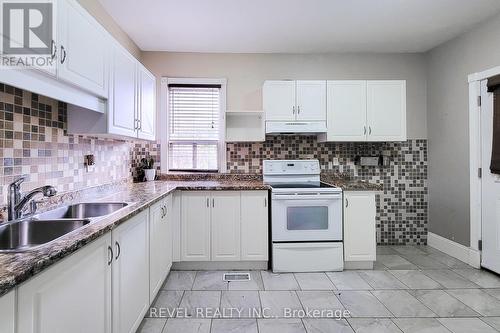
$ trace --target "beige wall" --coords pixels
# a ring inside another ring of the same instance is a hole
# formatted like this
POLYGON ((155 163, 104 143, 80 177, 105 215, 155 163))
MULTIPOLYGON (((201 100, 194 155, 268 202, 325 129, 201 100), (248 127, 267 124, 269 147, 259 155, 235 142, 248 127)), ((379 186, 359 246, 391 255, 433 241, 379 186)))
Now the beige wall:
POLYGON ((140 61, 141 59, 141 51, 138 47, 133 41, 118 25, 113 19, 105 10, 99 2, 98 0, 77 0, 102 26, 119 42, 124 47, 135 57, 140 61))
POLYGON ((427 138, 426 119, 426 83, 425 56, 420 54, 326 54, 308 55, 274 54, 214 54, 192 53, 142 52, 142 61, 158 78, 163 76, 172 77, 194 77, 227 78, 227 110, 262 110, 262 85, 265 79, 402 79, 407 80, 407 100, 408 138, 427 138))
POLYGON ((473 30, 428 52, 428 107, 429 163, 429 219, 430 231, 469 247, 470 240, 469 197, 468 103, 468 88, 467 75, 500 65, 500 15, 477 27, 473 30))

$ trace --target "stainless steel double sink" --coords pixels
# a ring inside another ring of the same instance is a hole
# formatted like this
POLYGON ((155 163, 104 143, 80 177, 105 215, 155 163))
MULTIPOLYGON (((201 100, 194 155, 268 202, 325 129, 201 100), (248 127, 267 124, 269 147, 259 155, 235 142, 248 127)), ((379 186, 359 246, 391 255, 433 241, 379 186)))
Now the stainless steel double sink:
POLYGON ((53 241, 86 225, 91 223, 92 219, 112 214, 129 205, 128 203, 122 202, 104 203, 97 202, 93 203, 80 203, 61 207, 23 219, 7 222, 0 225, 0 252, 20 252, 30 250, 53 241))

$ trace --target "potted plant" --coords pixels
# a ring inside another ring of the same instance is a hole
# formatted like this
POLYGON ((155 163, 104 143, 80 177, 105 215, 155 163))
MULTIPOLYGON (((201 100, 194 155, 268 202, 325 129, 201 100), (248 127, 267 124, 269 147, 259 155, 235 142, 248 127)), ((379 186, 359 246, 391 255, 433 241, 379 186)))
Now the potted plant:
POLYGON ((141 161, 141 168, 144 172, 144 176, 146 181, 153 181, 155 178, 156 174, 156 170, 154 167, 154 159, 152 158, 142 158, 141 161))

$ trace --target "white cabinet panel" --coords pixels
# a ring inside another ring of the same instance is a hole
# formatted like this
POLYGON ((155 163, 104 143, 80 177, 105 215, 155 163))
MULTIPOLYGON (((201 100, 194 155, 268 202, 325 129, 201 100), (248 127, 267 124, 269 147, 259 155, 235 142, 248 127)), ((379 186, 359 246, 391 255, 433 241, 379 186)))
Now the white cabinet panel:
POLYGON ((235 261, 240 260, 240 191, 218 191, 212 192, 211 199, 212 204, 211 211, 211 261, 235 261))
POLYGON ((263 107, 267 121, 291 121, 295 120, 295 107, 296 103, 295 96, 295 81, 265 81, 263 88, 263 107))
POLYGON ((327 136, 327 141, 366 141, 367 132, 368 130, 366 122, 366 81, 327 81, 327 125, 328 129, 327 136))
POLYGON ((136 60, 122 48, 115 44, 113 55, 113 63, 111 88, 108 105, 108 131, 112 134, 123 135, 132 137, 136 137, 136 110, 137 106, 136 87, 136 60))
POLYGON ((11 333, 15 333, 15 297, 15 291, 12 291, 5 295, 0 297, 0 332, 11 333))
POLYGON ((149 72, 143 66, 139 65, 138 76, 139 80, 138 91, 139 107, 137 111, 137 117, 139 122, 138 139, 155 140, 156 126, 156 78, 149 72))
POLYGON ((175 191, 172 195, 171 206, 171 210, 169 216, 170 221, 172 226, 172 244, 173 242, 172 260, 173 262, 177 262, 181 261, 181 209, 182 193, 179 191, 175 191))
POLYGON ((181 209, 181 261, 210 261, 210 240, 211 236, 210 217, 210 192, 182 192, 181 209))
POLYGON ((268 191, 241 191, 241 260, 249 260, 268 261, 268 256, 268 191))
POLYGON ((344 235, 345 261, 376 261, 376 213, 375 194, 372 192, 344 192, 344 235))
POLYGON ((170 196, 162 200, 161 200, 150 207, 150 300, 153 300, 160 289, 170 269, 172 262, 172 234, 170 220, 170 196))
POLYGON ((367 81, 367 111, 368 133, 368 141, 406 141, 406 81, 397 81, 385 80, 383 81, 367 81))
POLYGON ((122 224, 112 231, 112 239, 114 250, 114 258, 112 270, 113 304, 113 333, 132 333, 136 331, 148 309, 150 304, 149 293, 149 244, 148 211, 144 211, 122 224))
POLYGON ((296 110, 297 120, 318 121, 326 121, 326 81, 309 80, 307 81, 296 81, 296 110))
POLYGON ((59 36, 59 49, 58 58, 59 64, 57 72, 59 77, 64 80, 96 94, 102 97, 108 97, 108 67, 109 59, 110 41, 104 29, 84 10, 73 0, 68 0, 64 1, 58 1, 59 8, 58 17, 60 23, 58 32, 59 36))
POLYGON ((109 248, 111 244, 111 235, 107 234, 91 243, 67 258, 21 285, 18 290, 18 333, 88 332, 99 333, 111 332, 111 269, 110 262, 111 258, 109 248))

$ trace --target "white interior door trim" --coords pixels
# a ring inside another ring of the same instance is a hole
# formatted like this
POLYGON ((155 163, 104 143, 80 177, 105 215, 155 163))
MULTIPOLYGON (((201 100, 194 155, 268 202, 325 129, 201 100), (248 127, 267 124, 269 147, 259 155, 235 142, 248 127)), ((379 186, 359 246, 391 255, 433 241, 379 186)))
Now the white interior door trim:
POLYGON ((469 264, 475 267, 480 267, 480 252, 478 246, 479 240, 481 240, 481 212, 482 208, 481 197, 481 179, 479 176, 478 171, 481 167, 481 108, 478 102, 478 98, 481 94, 481 81, 488 78, 496 75, 500 75, 500 65, 481 72, 473 73, 468 76, 469 88, 469 154, 470 199, 470 250, 476 252, 476 255, 471 255, 469 264))

